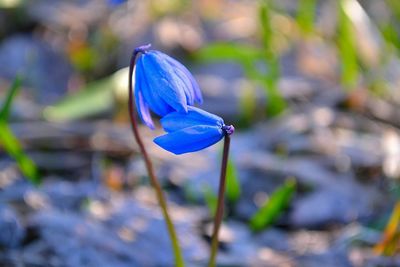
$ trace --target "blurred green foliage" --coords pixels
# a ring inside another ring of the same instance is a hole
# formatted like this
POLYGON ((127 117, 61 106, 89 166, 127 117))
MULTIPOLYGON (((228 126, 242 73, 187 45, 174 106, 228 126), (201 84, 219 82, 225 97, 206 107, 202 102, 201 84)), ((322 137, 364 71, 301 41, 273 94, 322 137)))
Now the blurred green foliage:
POLYGON ((344 9, 344 5, 346 4, 347 0, 340 0, 338 4, 338 28, 337 43, 340 57, 341 61, 341 80, 344 87, 349 89, 353 89, 357 84, 359 76, 359 69, 357 51, 355 39, 355 33, 354 28, 349 18, 344 9))
POLYGON ((377 243, 374 248, 374 252, 383 256, 392 257, 396 255, 400 250, 400 202, 397 202, 393 209, 392 213, 383 232, 380 242, 377 243))
POLYGON ((116 106, 124 106, 127 102, 128 90, 127 86, 128 78, 128 68, 124 68, 102 79, 95 81, 89 83, 76 93, 69 95, 54 105, 46 108, 43 113, 45 119, 53 121, 68 121, 92 117, 112 110, 116 106), (120 105, 116 105, 117 102, 120 105))
MULTIPOLYGON (((359 49, 359 42, 354 24, 356 20, 346 9, 346 5, 359 3, 355 0, 340 0, 332 4, 330 8, 336 8, 336 12, 331 13, 336 19, 336 32, 333 37, 322 28, 316 29, 317 7, 326 3, 315 0, 298 0, 297 5, 297 11, 293 13, 283 9, 278 1, 266 0, 259 0, 257 4, 257 14, 254 18, 259 26, 255 36, 239 42, 218 41, 206 45, 196 52, 196 58, 200 61, 207 62, 228 61, 236 63, 241 67, 245 76, 252 84, 243 84, 244 88, 239 104, 241 111, 237 123, 248 127, 255 118, 272 117, 280 114, 287 108, 287 104, 278 87, 281 74, 280 58, 283 52, 281 47, 282 35, 289 46, 305 38, 311 42, 325 42, 327 47, 335 46, 339 66, 331 68, 340 70, 339 76, 341 85, 347 89, 352 89, 362 86, 369 88, 371 92, 382 92, 387 86, 382 68, 368 66, 361 57, 359 49), (256 87, 264 90, 267 102, 265 108, 265 113, 259 112, 262 108, 257 100, 256 87), (284 24, 294 32, 287 37, 281 31, 284 24), (285 22, 281 24, 283 17, 285 22)), ((47 118, 73 119, 98 114, 113 107, 115 102, 111 96, 112 92, 105 89, 109 84, 106 78, 85 86, 81 91, 89 91, 75 96, 68 96, 65 100, 46 111, 47 118)), ((101 62, 115 48, 119 41, 105 27, 94 33, 83 43, 74 43, 68 46, 69 56, 75 67, 85 73, 90 71, 90 76, 100 73, 99 66, 108 65, 101 62)), ((390 12, 388 18, 375 22, 382 35, 385 44, 400 51, 400 5, 398 0, 385 0, 381 2, 390 12)), ((179 1, 170 2, 166 1, 156 7, 166 14, 179 12, 191 6, 188 1, 179 1)), ((391 53, 386 53, 389 60, 391 53)), ((311 49, 318 50, 318 46, 311 49)))
POLYGON ((262 56, 262 51, 254 46, 250 45, 234 43, 217 43, 219 42, 207 45, 198 51, 197 56, 198 59, 204 61, 231 61, 240 64, 244 72, 247 77, 253 80, 262 80, 262 75, 259 70, 255 68, 255 64, 259 61, 262 56))
POLYGON ((19 168, 26 178, 34 184, 40 184, 40 177, 36 166, 32 160, 26 155, 22 148, 21 144, 12 132, 8 124, 8 119, 9 115, 12 105, 12 103, 20 88, 21 84, 21 78, 17 76, 8 91, 7 95, 0 112, 0 143, 7 154, 9 154, 17 163, 19 168))
MULTIPOLYGON (((226 199, 230 205, 234 205, 240 197, 241 193, 241 189, 236 167, 234 163, 231 159, 228 159, 227 169, 226 176, 226 189, 225 196, 226 194, 226 199)), ((218 198, 217 195, 207 183, 202 187, 203 191, 203 196, 207 206, 211 215, 214 216, 216 211, 218 198)), ((222 150, 221 153, 222 156, 222 150)))
POLYGON ((209 185, 206 184, 202 186, 204 200, 210 213, 211 217, 214 217, 216 212, 218 199, 217 195, 214 193, 212 189, 209 185))
MULTIPOLYGON (((271 25, 271 14, 272 4, 268 1, 264 1, 260 3, 258 20, 260 28, 261 38, 260 44, 254 45, 222 42, 213 43, 205 46, 197 52, 197 59, 204 61, 230 61, 239 64, 242 68, 247 78, 263 88, 267 99, 266 112, 267 116, 275 116, 280 114, 286 109, 287 105, 279 90, 278 85, 280 74, 280 67, 279 56, 274 46, 274 31, 271 25)), ((242 112, 247 118, 252 112, 255 106, 250 104, 248 97, 242 104, 242 112)), ((253 96, 248 94, 246 96, 253 96)))
POLYGON ((116 48, 120 45, 120 41, 116 35, 110 29, 107 25, 103 25, 97 28, 93 31, 89 31, 88 35, 84 38, 72 38, 66 47, 68 57, 73 67, 84 76, 87 80, 92 81, 109 73, 114 69, 114 65, 116 60, 117 52, 116 48))
POLYGON ((259 231, 264 229, 268 227, 274 223, 279 217, 284 210, 290 202, 295 192, 296 188, 296 183, 294 179, 289 179, 280 187, 276 189, 260 208, 252 217, 250 221, 250 226, 253 231, 259 231))
POLYGON ((81 89, 78 93, 68 96, 58 103, 53 106, 46 108, 44 112, 44 115, 46 119, 54 121, 64 121, 80 119, 98 114, 110 109, 114 105, 113 84, 111 77, 108 77, 91 83, 89 83, 86 87, 81 89))
POLYGON ((389 16, 385 19, 383 23, 378 23, 378 27, 379 27, 385 40, 387 46, 392 46, 397 50, 397 54, 399 57, 400 53, 400 1, 396 0, 386 0, 384 1, 391 12, 389 16))
POLYGON ((297 23, 303 34, 309 34, 314 32, 314 22, 316 14, 317 0, 299 0, 297 15, 297 23))
POLYGON ((227 169, 226 178, 226 196, 228 201, 233 204, 236 203, 240 196, 241 192, 241 188, 240 183, 238 178, 237 169, 234 163, 231 159, 228 159, 227 169))
POLYGON ((21 86, 21 77, 17 76, 14 80, 9 89, 8 90, 6 97, 2 105, 0 112, 0 121, 4 121, 5 122, 8 120, 10 113, 13 101, 15 98, 21 86))
POLYGON ((261 81, 266 92, 268 98, 267 105, 267 115, 272 116, 278 115, 286 109, 287 105, 280 92, 278 86, 280 75, 280 69, 279 56, 276 50, 273 45, 274 41, 273 39, 275 34, 272 28, 271 18, 273 10, 272 1, 268 0, 264 0, 261 4, 259 8, 259 19, 261 26, 261 34, 263 57, 265 63, 267 67, 267 71, 263 77, 261 81))
POLYGON ((19 6, 23 4, 24 4, 25 0, 0 0, 0 8, 14 8, 19 6))

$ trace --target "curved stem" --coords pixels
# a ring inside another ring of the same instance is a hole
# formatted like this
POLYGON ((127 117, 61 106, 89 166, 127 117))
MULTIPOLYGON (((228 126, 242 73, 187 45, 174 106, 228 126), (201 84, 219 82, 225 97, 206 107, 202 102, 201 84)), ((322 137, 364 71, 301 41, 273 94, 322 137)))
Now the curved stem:
POLYGON ((218 250, 218 237, 219 231, 223 217, 224 202, 224 198, 226 183, 226 173, 228 161, 230 142, 230 137, 227 133, 224 138, 224 144, 222 160, 220 176, 220 180, 218 196, 217 208, 214 222, 214 226, 212 238, 210 258, 209 262, 208 267, 215 267, 217 263, 215 263, 218 250))
POLYGON ((160 185, 155 175, 152 163, 143 143, 142 139, 139 133, 133 97, 132 76, 136 58, 139 52, 144 52, 136 48, 131 59, 129 70, 129 112, 132 129, 135 139, 138 145, 143 156, 151 184, 155 191, 159 206, 161 207, 162 213, 166 223, 168 231, 171 241, 174 253, 175 259, 175 267, 184 267, 184 262, 181 250, 180 249, 178 240, 174 226, 168 212, 167 207, 167 203, 160 185))

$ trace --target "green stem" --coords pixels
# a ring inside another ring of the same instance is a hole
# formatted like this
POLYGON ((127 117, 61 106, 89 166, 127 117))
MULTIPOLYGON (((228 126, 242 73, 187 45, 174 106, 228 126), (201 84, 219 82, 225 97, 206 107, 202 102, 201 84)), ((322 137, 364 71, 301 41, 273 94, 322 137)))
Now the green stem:
POLYGON ((230 136, 226 133, 224 140, 224 144, 222 160, 220 176, 220 180, 218 196, 217 208, 214 223, 214 227, 212 237, 211 249, 210 258, 209 262, 208 267, 215 267, 217 263, 215 263, 218 250, 218 237, 219 231, 223 217, 224 201, 224 197, 226 185, 226 173, 228 161, 230 142, 230 136))
POLYGON ((155 175, 152 163, 148 154, 146 150, 138 129, 138 125, 136 117, 135 104, 133 98, 132 76, 136 58, 139 52, 142 51, 135 50, 132 56, 130 64, 129 73, 129 112, 132 129, 135 139, 138 145, 143 156, 151 184, 155 191, 159 206, 161 207, 162 213, 166 223, 167 229, 169 234, 173 249, 175 258, 175 267, 181 267, 185 266, 184 261, 175 229, 167 209, 167 203, 164 196, 162 189, 155 175))

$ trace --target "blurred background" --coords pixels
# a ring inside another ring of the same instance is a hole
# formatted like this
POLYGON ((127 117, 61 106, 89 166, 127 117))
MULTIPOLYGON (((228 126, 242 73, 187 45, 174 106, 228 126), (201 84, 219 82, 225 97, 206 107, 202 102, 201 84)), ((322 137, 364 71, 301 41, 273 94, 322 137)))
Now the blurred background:
MULTIPOLYGON (((151 43, 154 48, 175 57, 189 68, 200 84, 204 97, 203 108, 224 118, 226 123, 235 125, 228 171, 227 205, 222 229, 218 266, 327 266, 337 267, 400 266, 400 89, 400 1, 396 0, 235 0, 144 0, 0 0, 0 266, 107 266, 172 266, 173 254, 163 220, 148 180, 145 168, 130 130, 127 107, 129 57, 136 46, 151 43)), ((151 141, 163 131, 142 128, 146 143, 165 191, 188 266, 205 266, 208 258, 212 217, 215 210, 222 144, 197 152, 177 157, 161 149, 151 141)))

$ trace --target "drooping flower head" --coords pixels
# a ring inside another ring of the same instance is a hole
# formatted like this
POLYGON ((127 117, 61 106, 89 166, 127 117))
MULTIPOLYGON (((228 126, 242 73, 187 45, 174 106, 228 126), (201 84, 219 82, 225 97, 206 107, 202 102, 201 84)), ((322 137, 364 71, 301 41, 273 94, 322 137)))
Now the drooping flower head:
POLYGON ((187 107, 188 111, 187 114, 183 113, 175 112, 170 113, 161 119, 162 126, 167 133, 154 139, 155 143, 166 150, 176 154, 181 154, 200 150, 210 146, 218 142, 226 135, 231 135, 234 131, 234 127, 231 125, 225 125, 223 119, 215 115, 195 107, 187 107))
POLYGON ((160 116, 164 116, 171 112, 188 113, 188 107, 196 103, 202 103, 202 96, 198 85, 194 78, 187 68, 178 61, 163 53, 155 50, 149 50, 150 45, 135 48, 135 53, 142 53, 136 61, 135 82, 135 98, 139 116, 146 125, 154 130, 154 125, 150 114, 150 110, 160 116))

